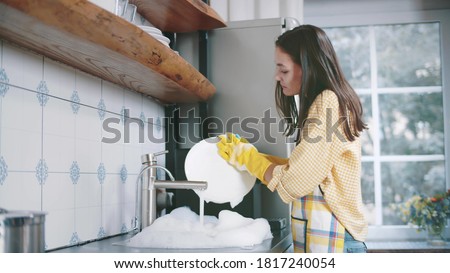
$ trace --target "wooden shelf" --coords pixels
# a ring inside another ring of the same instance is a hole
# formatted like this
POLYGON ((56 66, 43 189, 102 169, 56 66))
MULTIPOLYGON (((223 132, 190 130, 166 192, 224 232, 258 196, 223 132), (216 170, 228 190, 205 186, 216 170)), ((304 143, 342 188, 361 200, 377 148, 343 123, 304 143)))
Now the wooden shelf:
POLYGON ((216 91, 215 87, 200 73, 186 61, 171 50, 138 27, 119 17, 85 0, 0 0, 0 37, 48 57, 127 88, 153 97, 164 103, 184 103, 208 100, 216 91))
POLYGON ((134 4, 138 7, 138 12, 152 24, 163 31, 170 32, 190 32, 200 30, 209 30, 227 26, 223 20, 211 7, 200 0, 130 0, 130 3, 134 4))

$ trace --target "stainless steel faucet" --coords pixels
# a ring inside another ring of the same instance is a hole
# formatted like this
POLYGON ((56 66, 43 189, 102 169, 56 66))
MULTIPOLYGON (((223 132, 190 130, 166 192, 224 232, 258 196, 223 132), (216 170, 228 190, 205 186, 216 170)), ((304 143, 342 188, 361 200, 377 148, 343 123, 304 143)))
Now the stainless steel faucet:
POLYGON ((156 157, 168 153, 168 151, 163 151, 161 152, 153 153, 142 155, 141 158, 142 166, 136 182, 136 202, 134 224, 134 229, 138 229, 139 232, 144 228, 152 224, 157 217, 157 194, 167 194, 164 192, 157 193, 157 189, 194 189, 203 190, 207 189, 207 181, 188 181, 186 180, 176 181, 170 171, 163 166, 157 165, 157 161, 156 157), (157 169, 163 170, 169 177, 171 181, 165 181, 157 180, 157 169))

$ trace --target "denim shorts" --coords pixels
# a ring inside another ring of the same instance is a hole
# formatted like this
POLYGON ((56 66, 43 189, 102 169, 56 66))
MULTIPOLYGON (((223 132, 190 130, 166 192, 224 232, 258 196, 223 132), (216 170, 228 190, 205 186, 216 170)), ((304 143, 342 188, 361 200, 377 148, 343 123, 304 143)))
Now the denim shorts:
POLYGON ((365 243, 354 239, 351 234, 347 231, 345 232, 344 249, 344 253, 366 253, 367 251, 367 247, 365 243))

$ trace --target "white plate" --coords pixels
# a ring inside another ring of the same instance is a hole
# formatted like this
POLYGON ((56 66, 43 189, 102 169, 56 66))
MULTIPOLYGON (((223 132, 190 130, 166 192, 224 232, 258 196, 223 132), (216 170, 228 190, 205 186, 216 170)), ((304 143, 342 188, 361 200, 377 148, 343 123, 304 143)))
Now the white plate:
POLYGON ((148 26, 139 26, 140 28, 146 32, 151 33, 160 34, 161 36, 162 32, 160 29, 154 27, 148 26))
POLYGON ((203 191, 199 190, 195 190, 196 194, 207 202, 212 202, 220 204, 230 202, 231 207, 234 207, 240 203, 244 197, 254 186, 256 178, 252 176, 246 171, 240 171, 236 169, 219 156, 216 144, 218 138, 214 137, 201 141, 193 146, 188 153, 185 162, 185 173, 188 180, 197 181, 206 181, 208 184, 207 189, 203 191))
POLYGON ((162 42, 169 43, 170 43, 170 39, 162 35, 160 35, 149 33, 151 36, 158 40, 162 42))
POLYGON ((158 31, 147 30, 143 30, 143 31, 148 33, 151 34, 159 35, 163 35, 161 31, 157 32, 158 31))

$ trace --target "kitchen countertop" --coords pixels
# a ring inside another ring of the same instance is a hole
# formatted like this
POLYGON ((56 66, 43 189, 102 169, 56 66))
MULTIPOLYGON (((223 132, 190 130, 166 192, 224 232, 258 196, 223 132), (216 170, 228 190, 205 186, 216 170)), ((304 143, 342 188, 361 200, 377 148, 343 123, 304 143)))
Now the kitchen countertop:
MULTIPOLYGON (((134 232, 118 235, 100 240, 84 243, 79 245, 50 250, 46 253, 201 253, 205 252, 214 253, 281 253, 286 252, 291 253, 293 252, 290 228, 286 227, 280 231, 273 231, 273 238, 264 241, 260 244, 247 248, 222 248, 200 249, 172 249, 150 248, 144 248, 128 247, 123 244, 136 234, 134 232)), ((450 242, 443 246, 431 246, 425 241, 370 241, 366 243, 369 253, 417 253, 421 252, 444 253, 450 253, 450 242)))
POLYGON ((370 241, 366 243, 368 250, 368 252, 373 253, 391 253, 389 252, 396 253, 394 252, 401 253, 426 253, 424 252, 431 253, 450 253, 450 242, 448 242, 444 245, 434 246, 429 244, 425 241, 370 241))
MULTIPOLYGON (((425 241, 370 241, 365 243, 368 249, 368 253, 450 253, 450 242, 442 246, 434 246, 430 245, 425 241)), ((285 252, 289 253, 293 253, 293 245, 291 245, 285 252)))
POLYGON ((191 249, 173 249, 151 248, 146 248, 128 247, 123 244, 137 233, 132 232, 103 239, 74 246, 51 250, 47 251, 47 253, 200 253, 204 252, 213 253, 281 253, 286 251, 292 243, 292 239, 289 226, 279 231, 273 231, 273 238, 265 240, 261 244, 246 248, 229 248, 191 249))

